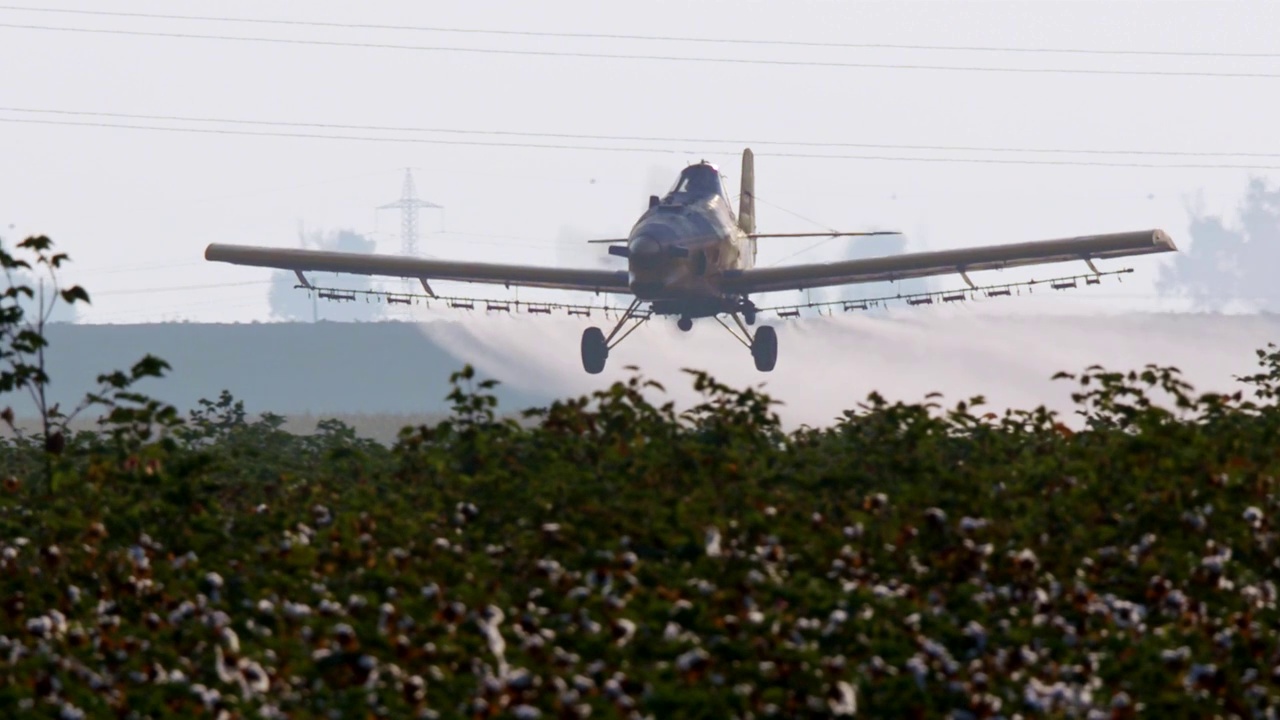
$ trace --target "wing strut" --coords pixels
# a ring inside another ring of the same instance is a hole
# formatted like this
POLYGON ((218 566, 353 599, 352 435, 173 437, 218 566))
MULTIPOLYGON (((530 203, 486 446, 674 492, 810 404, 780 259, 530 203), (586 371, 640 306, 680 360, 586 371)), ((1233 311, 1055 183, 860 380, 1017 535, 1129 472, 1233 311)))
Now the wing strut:
POLYGON ((423 278, 419 278, 421 284, 424 290, 429 297, 433 298, 437 297, 433 290, 430 286, 426 277, 423 278))
POLYGON ((962 268, 957 268, 958 272, 971 289, 976 289, 977 287, 967 274, 967 272, 962 268))
POLYGON ((295 270, 295 273, 301 285, 305 288, 309 290, 314 290, 313 286, 309 282, 304 275, 301 270, 295 270))

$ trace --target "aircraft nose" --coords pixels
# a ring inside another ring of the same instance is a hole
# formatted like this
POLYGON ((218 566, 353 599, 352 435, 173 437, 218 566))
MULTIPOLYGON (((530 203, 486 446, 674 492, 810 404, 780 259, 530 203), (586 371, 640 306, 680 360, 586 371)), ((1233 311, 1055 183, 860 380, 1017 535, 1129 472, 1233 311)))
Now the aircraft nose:
POLYGON ((660 292, 664 285, 662 255, 663 257, 663 245, 657 238, 642 234, 632 238, 629 247, 629 267, 630 273, 629 284, 633 293, 638 297, 648 298, 660 292))
POLYGON ((633 239, 630 244, 629 253, 630 258, 644 262, 649 261, 661 254, 661 244, 654 238, 642 235, 633 239))

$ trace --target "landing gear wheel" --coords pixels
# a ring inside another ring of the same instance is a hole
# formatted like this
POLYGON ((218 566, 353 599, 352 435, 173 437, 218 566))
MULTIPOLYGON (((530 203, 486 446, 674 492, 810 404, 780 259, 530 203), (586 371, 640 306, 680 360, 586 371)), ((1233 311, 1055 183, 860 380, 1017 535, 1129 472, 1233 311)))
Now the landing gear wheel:
POLYGON ((588 374, 598 374, 603 371, 608 357, 609 351, 604 335, 601 329, 597 327, 589 327, 584 331, 581 342, 581 353, 583 368, 588 374))
POLYGON ((776 364, 778 344, 775 329, 770 326, 761 326, 755 333, 751 351, 757 371, 768 372, 773 370, 776 364))
POLYGON ((743 319, 748 326, 754 326, 757 318, 756 310, 752 309, 743 310, 743 319))
POLYGON ((692 329, 692 320, 687 317, 682 317, 677 321, 677 326, 681 331, 688 332, 692 329))

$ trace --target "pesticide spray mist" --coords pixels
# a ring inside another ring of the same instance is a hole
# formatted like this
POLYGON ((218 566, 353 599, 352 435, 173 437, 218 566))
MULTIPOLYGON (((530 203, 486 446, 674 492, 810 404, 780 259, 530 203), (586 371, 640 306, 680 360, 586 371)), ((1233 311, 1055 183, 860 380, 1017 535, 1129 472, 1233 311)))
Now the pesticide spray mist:
POLYGON ((671 322, 652 320, 612 351, 604 374, 585 375, 579 361, 579 340, 586 323, 562 318, 475 318, 464 322, 442 321, 423 324, 423 332, 484 374, 520 389, 552 397, 576 396, 632 376, 628 364, 665 386, 667 397, 683 408, 698 399, 683 368, 698 368, 733 387, 759 386, 784 404, 777 409, 786 426, 824 426, 877 391, 889 401, 920 402, 931 392, 940 392, 944 406, 981 394, 988 410, 1031 409, 1044 404, 1070 424, 1076 407, 1069 397, 1077 385, 1051 377, 1058 371, 1078 373, 1092 364, 1123 372, 1153 364, 1177 367, 1198 392, 1238 390, 1234 377, 1257 369, 1255 351, 1280 338, 1280 317, 1273 315, 1145 314, 1101 315, 992 315, 942 309, 894 311, 880 316, 850 315, 777 323, 780 349, 776 369, 768 374, 757 373, 747 350, 711 320, 700 320, 690 334, 677 331, 671 322))

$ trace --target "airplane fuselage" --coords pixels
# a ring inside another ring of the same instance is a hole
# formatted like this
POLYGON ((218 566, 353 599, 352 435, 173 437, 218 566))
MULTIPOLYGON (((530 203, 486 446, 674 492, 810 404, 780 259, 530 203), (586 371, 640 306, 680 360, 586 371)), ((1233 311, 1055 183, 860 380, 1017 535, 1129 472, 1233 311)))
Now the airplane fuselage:
MULTIPOLYGON (((719 184, 717 175, 716 191, 699 193, 675 191, 656 201, 637 221, 628 235, 627 249, 629 290, 639 299, 652 303, 655 313, 699 317, 721 313, 738 302, 737 297, 727 296, 721 289, 721 278, 726 271, 744 270, 754 266, 755 241, 741 229, 732 207, 719 184)), ((717 172, 709 166, 701 165, 686 169, 696 172, 717 172)))

